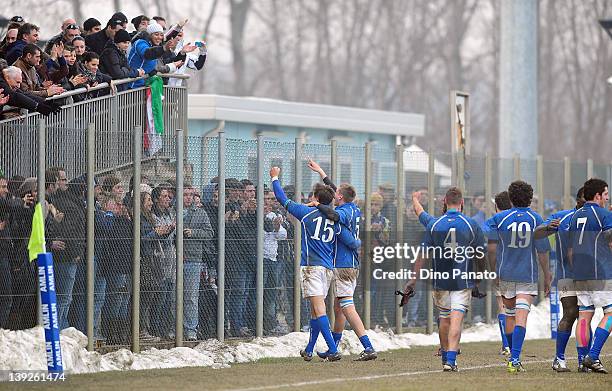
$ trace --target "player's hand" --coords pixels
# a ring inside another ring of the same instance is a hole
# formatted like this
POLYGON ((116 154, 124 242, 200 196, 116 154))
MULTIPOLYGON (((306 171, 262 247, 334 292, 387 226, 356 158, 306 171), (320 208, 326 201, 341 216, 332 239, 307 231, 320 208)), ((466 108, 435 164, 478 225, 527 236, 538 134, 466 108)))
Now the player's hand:
POLYGON ((310 158, 308 158, 307 164, 309 168, 313 171, 317 172, 317 173, 321 174, 323 171, 320 166, 320 165, 310 158))
POLYGON ((560 219, 553 219, 548 225, 547 227, 549 231, 554 231, 558 230, 558 228, 560 224, 560 219))
POLYGON ((280 168, 275 166, 271 168, 269 174, 271 178, 278 177, 280 174, 281 170, 280 168))
POLYGON ((412 202, 414 203, 418 203, 420 202, 421 192, 419 191, 414 191, 412 194, 412 202))

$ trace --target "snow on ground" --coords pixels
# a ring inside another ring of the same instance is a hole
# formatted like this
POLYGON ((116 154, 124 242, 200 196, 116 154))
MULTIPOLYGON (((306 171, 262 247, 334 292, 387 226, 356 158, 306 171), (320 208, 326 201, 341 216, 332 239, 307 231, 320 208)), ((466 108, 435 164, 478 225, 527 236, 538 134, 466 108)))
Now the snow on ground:
MULTIPOLYGON (((300 351, 308 342, 308 333, 296 332, 278 337, 257 338, 251 341, 232 344, 221 343, 216 340, 207 340, 193 348, 151 349, 135 354, 126 349, 104 354, 86 351, 87 337, 73 327, 61 331, 61 344, 65 370, 69 373, 84 373, 119 370, 131 370, 201 366, 220 368, 226 367, 233 363, 244 363, 266 358, 297 357, 300 351)), ((44 333, 41 326, 32 329, 20 331, 0 330, 0 370, 46 370, 46 357, 44 347, 44 333)), ((377 330, 367 331, 373 345, 379 351, 384 351, 415 346, 434 346, 439 344, 438 334, 427 334, 405 333, 396 335, 391 331, 377 330)), ((548 302, 543 302, 538 307, 534 306, 528 319, 527 332, 527 339, 550 338, 549 307, 548 302)), ((494 341, 499 340, 499 329, 497 324, 487 324, 479 323, 462 332, 461 342, 494 341)), ((362 349, 360 342, 353 332, 345 331, 340 347, 343 354, 359 354, 362 349)), ((316 350, 326 350, 324 339, 320 335, 316 350)), ((601 319, 601 313, 597 312, 593 324, 601 319)))

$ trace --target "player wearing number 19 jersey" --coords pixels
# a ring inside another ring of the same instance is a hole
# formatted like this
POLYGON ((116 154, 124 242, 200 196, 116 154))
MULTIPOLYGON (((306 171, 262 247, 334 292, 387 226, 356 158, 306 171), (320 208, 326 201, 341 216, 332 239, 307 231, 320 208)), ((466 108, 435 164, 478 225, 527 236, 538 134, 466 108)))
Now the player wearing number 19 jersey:
POLYGON ((608 373, 599 360, 600 352, 612 329, 612 214, 605 208, 609 199, 608 185, 605 181, 598 179, 590 179, 584 183, 584 196, 586 203, 573 214, 569 225, 568 256, 570 261, 573 265, 574 277, 579 308, 578 324, 576 330, 576 337, 580 356, 588 351, 583 360, 584 366, 596 372, 608 373), (595 331, 590 349, 590 324, 596 307, 602 307, 604 316, 595 331))
POLYGON ((499 282, 499 289, 502 295, 506 309, 506 332, 511 352, 511 357, 508 363, 508 371, 513 373, 524 371, 520 361, 520 355, 525 336, 527 319, 534 297, 537 293, 538 273, 538 261, 545 274, 545 285, 547 291, 550 284, 551 279, 546 252, 550 249, 548 239, 534 240, 533 233, 537 226, 541 225, 543 221, 541 217, 529 208, 533 195, 533 188, 524 181, 514 181, 508 188, 510 199, 514 207, 493 216, 489 221, 488 232, 489 242, 497 240, 497 245, 489 246, 489 262, 496 264, 496 270, 499 282), (497 252, 501 252, 499 260, 496 259, 497 252))

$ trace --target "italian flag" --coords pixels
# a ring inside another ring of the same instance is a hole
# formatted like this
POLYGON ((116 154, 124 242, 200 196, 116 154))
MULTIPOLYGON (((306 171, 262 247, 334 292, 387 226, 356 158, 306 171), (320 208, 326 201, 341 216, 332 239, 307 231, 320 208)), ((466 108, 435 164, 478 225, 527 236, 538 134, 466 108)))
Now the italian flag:
POLYGON ((164 134, 163 111, 162 107, 163 93, 163 82, 160 76, 154 76, 147 79, 146 83, 148 87, 146 90, 146 103, 147 115, 146 130, 143 135, 144 147, 149 157, 155 155, 162 147, 162 135, 164 134))

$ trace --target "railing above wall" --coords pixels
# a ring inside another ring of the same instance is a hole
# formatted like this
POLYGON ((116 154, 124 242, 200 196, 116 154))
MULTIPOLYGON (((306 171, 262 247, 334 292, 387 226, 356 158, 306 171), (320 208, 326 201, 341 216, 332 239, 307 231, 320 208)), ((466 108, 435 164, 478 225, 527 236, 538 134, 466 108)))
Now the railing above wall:
MULTIPOLYGON (((48 166, 63 166, 70 177, 76 177, 86 172, 85 149, 88 123, 93 124, 96 149, 96 171, 108 171, 131 162, 131 154, 133 142, 132 131, 136 125, 141 125, 146 133, 146 96, 144 87, 117 92, 117 86, 148 78, 145 76, 118 80, 98 85, 89 89, 81 88, 47 98, 47 100, 64 99, 61 112, 46 117, 47 138, 46 159, 48 166), (74 96, 97 91, 111 87, 110 94, 74 102, 74 96)), ((21 115, 0 121, 0 166, 5 175, 34 176, 36 171, 36 125, 42 114, 23 111, 21 115)), ((164 85, 164 95, 163 106, 165 134, 172 135, 175 129, 187 129, 187 85, 177 87, 164 85)), ((172 137, 162 137, 163 145, 157 155, 172 155, 174 150, 174 142, 172 137)), ((157 74, 165 78, 189 79, 188 75, 157 74)))

